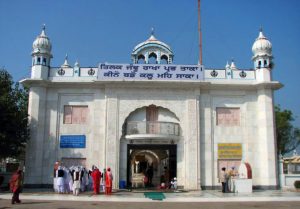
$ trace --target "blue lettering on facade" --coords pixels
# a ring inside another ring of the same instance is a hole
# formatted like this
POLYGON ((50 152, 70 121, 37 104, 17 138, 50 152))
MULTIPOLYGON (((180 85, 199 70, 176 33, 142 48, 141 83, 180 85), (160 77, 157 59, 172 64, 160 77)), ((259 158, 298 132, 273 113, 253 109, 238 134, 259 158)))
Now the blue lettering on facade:
POLYGON ((184 80, 188 81, 195 80, 204 80, 204 75, 203 66, 197 65, 161 65, 155 64, 151 65, 147 64, 110 64, 104 63, 106 64, 99 64, 98 73, 98 80, 124 80, 122 81, 131 80, 184 80))

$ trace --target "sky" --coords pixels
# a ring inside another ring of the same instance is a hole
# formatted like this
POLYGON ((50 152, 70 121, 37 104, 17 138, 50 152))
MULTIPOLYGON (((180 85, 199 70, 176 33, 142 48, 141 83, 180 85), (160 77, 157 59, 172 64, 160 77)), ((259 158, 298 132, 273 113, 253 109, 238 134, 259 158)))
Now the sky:
MULTIPOLYGON (((67 52, 70 65, 73 65, 77 59, 81 67, 98 66, 98 62, 123 63, 131 63, 130 55, 135 45, 149 38, 152 26, 154 28, 156 38, 168 44, 172 49, 175 55, 173 64, 198 64, 197 0, 73 0, 50 1, 42 0, 0 0, 0 67, 6 68, 16 81, 30 76, 32 42, 41 31, 42 25, 46 23, 46 33, 51 40, 53 57, 51 67, 60 66, 63 62, 67 52)), ((275 67, 272 72, 273 79, 282 83, 284 87, 274 93, 275 103, 280 105, 282 109, 288 109, 292 111, 296 120, 294 125, 300 127, 300 32, 300 0, 201 0, 201 21, 203 37, 203 65, 208 68, 224 68, 227 61, 234 60, 238 68, 245 69, 253 68, 251 45, 258 36, 259 28, 262 27, 265 35, 272 43, 275 67)))

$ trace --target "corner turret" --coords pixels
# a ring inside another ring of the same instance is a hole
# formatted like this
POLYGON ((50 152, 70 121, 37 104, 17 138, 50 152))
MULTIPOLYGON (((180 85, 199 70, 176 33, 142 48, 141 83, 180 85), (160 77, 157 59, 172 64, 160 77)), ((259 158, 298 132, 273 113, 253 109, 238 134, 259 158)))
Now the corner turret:
POLYGON ((272 45, 270 41, 264 36, 262 29, 260 29, 259 35, 257 39, 255 41, 252 47, 253 56, 252 59, 254 63, 254 68, 256 71, 256 77, 258 81, 271 81, 271 71, 273 66, 272 59, 273 59, 272 52, 272 45))
POLYGON ((49 38, 48 37, 45 32, 45 25, 43 25, 42 31, 40 35, 38 36, 37 37, 33 43, 32 47, 33 49, 31 54, 32 56, 32 67, 31 78, 42 79, 47 79, 48 77, 48 70, 49 72, 51 58, 53 57, 51 53, 52 45, 49 38))

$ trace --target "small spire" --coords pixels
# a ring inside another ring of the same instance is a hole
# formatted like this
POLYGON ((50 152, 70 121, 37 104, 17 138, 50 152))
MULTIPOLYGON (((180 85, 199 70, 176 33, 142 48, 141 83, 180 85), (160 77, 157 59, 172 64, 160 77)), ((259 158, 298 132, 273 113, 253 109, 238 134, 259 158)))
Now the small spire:
POLYGON ((79 63, 77 59, 74 65, 75 67, 79 67, 79 63))
POLYGON ((40 35, 41 36, 46 36, 45 32, 46 28, 46 24, 43 24, 42 27, 42 31, 40 35))
POLYGON ((152 27, 151 30, 151 35, 149 39, 147 40, 153 41, 157 40, 154 35, 154 27, 152 27))
POLYGON ((264 27, 260 26, 259 33, 259 35, 257 39, 265 39, 266 38, 263 33, 263 28, 264 27))
POLYGON ((228 60, 225 67, 226 69, 230 67, 229 62, 228 64, 228 60))
POLYGON ((68 56, 66 53, 65 59, 63 65, 60 66, 62 67, 70 67, 70 66, 68 62, 68 56))
POLYGON ((154 27, 152 27, 151 30, 151 36, 154 36, 154 27))
POLYGON ((235 65, 235 64, 233 57, 231 63, 230 68, 233 70, 237 69, 235 65))

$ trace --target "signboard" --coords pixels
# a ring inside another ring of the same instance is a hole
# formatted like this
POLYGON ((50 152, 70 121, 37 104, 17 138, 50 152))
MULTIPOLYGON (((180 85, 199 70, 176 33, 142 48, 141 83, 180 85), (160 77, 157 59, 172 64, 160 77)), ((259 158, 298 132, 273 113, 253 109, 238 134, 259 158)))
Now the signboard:
POLYGON ((242 159, 242 144, 240 143, 219 143, 218 146, 218 159, 242 159))
POLYGON ((120 80, 131 81, 136 80, 134 81, 143 80, 172 80, 191 81, 204 80, 204 70, 203 66, 199 65, 174 65, 168 64, 170 65, 152 64, 110 64, 104 63, 106 64, 99 64, 98 71, 98 80, 120 80))
POLYGON ((61 135, 60 138, 60 148, 85 148, 86 146, 86 136, 84 135, 61 135))

